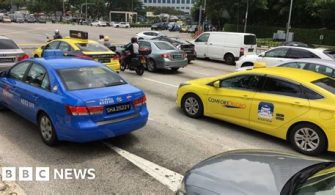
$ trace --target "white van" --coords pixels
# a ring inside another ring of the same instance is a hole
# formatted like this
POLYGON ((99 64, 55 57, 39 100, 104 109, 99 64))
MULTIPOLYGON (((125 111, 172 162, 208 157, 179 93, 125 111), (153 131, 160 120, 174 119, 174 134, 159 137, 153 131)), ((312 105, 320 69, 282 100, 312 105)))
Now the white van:
POLYGON ((195 48, 196 54, 198 58, 207 58, 215 60, 224 60, 228 64, 232 65, 242 56, 246 54, 256 54, 256 34, 244 33, 218 32, 204 32, 197 38, 193 41, 195 48))

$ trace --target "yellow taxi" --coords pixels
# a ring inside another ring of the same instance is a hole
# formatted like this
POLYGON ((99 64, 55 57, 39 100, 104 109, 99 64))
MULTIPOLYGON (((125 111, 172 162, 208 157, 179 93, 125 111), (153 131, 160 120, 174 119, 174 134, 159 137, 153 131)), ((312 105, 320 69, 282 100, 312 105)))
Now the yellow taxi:
POLYGON ((273 67, 269 68, 258 68, 253 70, 233 73, 222 76, 193 80, 180 84, 177 94, 177 104, 184 112, 188 116, 194 118, 205 116, 211 117, 229 122, 271 135, 288 141, 299 152, 310 155, 315 155, 326 151, 335 151, 335 80, 324 75, 309 71, 282 67, 273 67))
POLYGON ((70 36, 62 39, 56 39, 49 42, 45 45, 38 48, 33 52, 33 57, 42 57, 43 51, 49 49, 58 49, 64 51, 64 53, 69 53, 75 51, 80 51, 83 56, 80 57, 86 58, 90 58, 96 61, 100 62, 104 64, 116 72, 120 72, 120 64, 118 56, 112 51, 103 45, 93 40, 89 40, 87 32, 76 31, 70 30, 70 36))

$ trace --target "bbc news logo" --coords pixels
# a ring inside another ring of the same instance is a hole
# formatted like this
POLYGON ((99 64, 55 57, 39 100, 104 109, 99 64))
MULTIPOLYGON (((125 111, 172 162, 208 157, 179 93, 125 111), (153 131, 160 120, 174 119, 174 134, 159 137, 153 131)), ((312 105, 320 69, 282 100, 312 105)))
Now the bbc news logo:
POLYGON ((95 169, 91 168, 87 169, 72 169, 68 168, 62 169, 51 169, 48 167, 38 167, 32 168, 34 167, 2 167, 1 169, 2 177, 0 177, 3 181, 39 181, 62 180, 94 180, 96 177, 95 169))

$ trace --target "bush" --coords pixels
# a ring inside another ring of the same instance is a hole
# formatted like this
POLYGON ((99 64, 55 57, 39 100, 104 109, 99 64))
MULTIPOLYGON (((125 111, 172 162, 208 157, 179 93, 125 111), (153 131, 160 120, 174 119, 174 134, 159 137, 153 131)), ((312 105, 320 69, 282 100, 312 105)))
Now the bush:
POLYGON ((133 28, 147 28, 151 27, 151 24, 140 24, 134 23, 129 25, 133 28))
MULTIPOLYGON (((335 30, 317 29, 310 29, 292 28, 290 32, 294 32, 294 41, 305 42, 303 43, 311 44, 326 45, 335 46, 335 30), (324 40, 320 41, 320 35, 324 35, 324 40)), ((273 37, 273 33, 277 32, 279 30, 286 30, 285 28, 281 27, 261 26, 252 25, 248 26, 247 31, 248 32, 256 34, 257 38, 271 38, 273 37)), ((235 24, 226 24, 224 28, 225 31, 230 32, 236 32, 237 29, 235 24)), ((239 30, 239 32, 242 32, 242 25, 239 30)))

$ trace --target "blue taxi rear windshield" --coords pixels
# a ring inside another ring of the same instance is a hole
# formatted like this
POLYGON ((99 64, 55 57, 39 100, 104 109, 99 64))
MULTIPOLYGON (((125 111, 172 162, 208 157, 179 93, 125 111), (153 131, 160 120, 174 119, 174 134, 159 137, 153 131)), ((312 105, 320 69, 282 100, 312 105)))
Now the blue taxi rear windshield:
POLYGON ((61 69, 57 70, 57 72, 61 79, 67 90, 77 90, 90 89, 108 87, 126 84, 127 82, 124 80, 117 74, 108 68, 106 67, 84 67, 80 68, 75 68, 61 69))
POLYGON ((98 43, 79 43, 75 44, 80 48, 81 51, 93 52, 102 51, 111 51, 108 48, 103 45, 102 45, 98 43))

